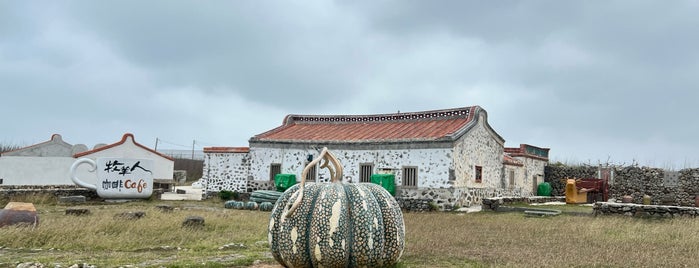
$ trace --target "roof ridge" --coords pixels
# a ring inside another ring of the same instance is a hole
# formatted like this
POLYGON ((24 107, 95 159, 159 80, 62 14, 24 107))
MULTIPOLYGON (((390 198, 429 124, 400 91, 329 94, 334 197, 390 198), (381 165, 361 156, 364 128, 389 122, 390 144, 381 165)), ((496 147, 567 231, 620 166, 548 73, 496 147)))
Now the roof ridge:
POLYGON ((380 122, 403 121, 439 120, 442 119, 463 118, 467 118, 472 114, 470 114, 473 107, 464 107, 448 109, 421 111, 417 112, 378 114, 356 115, 289 115, 285 117, 283 125, 288 125, 296 123, 365 123, 380 122))

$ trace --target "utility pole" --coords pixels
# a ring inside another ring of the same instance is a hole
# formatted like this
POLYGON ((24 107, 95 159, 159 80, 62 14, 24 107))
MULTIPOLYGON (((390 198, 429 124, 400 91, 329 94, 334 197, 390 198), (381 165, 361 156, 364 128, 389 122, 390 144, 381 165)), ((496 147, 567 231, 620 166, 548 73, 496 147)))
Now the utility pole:
POLYGON ((193 140, 192 147, 192 156, 191 158, 193 161, 194 157, 194 152, 195 144, 195 140, 193 140))
POLYGON ((158 138, 156 136, 155 147, 155 151, 157 151, 158 142, 158 138))

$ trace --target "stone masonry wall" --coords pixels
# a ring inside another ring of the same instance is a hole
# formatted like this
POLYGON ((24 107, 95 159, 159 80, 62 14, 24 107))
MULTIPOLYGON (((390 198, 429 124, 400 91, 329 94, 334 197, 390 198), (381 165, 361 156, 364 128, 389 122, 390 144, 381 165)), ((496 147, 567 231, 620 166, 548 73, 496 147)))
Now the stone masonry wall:
MULTIPOLYGON (((638 204, 642 203, 643 196, 647 195, 651 197, 651 205, 690 206, 694 206, 696 196, 699 195, 699 169, 685 169, 678 171, 668 171, 657 168, 630 166, 625 167, 613 167, 614 173, 613 180, 610 184, 609 193, 609 198, 619 200, 627 194, 633 198, 632 202, 638 204)), ((580 166, 576 167, 556 165, 551 165, 546 168, 546 181, 552 185, 553 191, 552 195, 565 195, 564 188, 564 183, 560 180, 569 177, 583 178, 588 177, 597 177, 597 167, 589 166, 580 166)))
POLYGON ((432 209, 445 210, 451 210, 460 207, 469 207, 477 204, 481 204, 483 199, 487 198, 509 196, 528 197, 531 193, 527 191, 511 190, 496 188, 467 188, 463 187, 455 188, 402 188, 398 187, 395 198, 401 206, 401 208, 410 211, 425 211, 425 204, 429 204, 432 209))
POLYGON ((56 197, 69 196, 74 196, 78 195, 85 196, 87 200, 102 200, 97 194, 96 191, 83 188, 73 185, 61 185, 39 186, 29 186, 23 185, 21 186, 4 186, 0 187, 0 199, 6 199, 11 200, 12 198, 30 195, 43 194, 48 194, 56 197))

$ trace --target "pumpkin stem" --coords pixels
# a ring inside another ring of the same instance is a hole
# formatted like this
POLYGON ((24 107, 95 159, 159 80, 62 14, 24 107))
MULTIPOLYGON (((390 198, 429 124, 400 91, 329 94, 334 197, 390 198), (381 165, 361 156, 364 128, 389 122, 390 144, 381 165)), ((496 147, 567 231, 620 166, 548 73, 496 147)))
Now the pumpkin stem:
POLYGON ((295 211, 301 203, 301 201, 303 198, 303 192, 307 175, 311 168, 320 162, 321 162, 320 168, 326 168, 329 170, 331 178, 331 183, 341 181, 343 173, 343 168, 341 164, 337 158, 325 147, 324 147, 318 157, 312 161, 306 166, 302 172, 300 186, 298 190, 300 193, 289 210, 285 215, 286 218, 292 216, 295 211))

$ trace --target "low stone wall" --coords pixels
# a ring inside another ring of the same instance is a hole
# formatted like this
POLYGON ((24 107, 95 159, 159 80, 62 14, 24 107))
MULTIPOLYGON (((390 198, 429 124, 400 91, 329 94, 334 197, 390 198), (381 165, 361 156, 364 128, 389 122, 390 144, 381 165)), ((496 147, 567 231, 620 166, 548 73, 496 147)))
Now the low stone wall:
POLYGON ((433 199, 426 198, 418 199, 400 198, 396 198, 396 200, 402 210, 408 211, 419 212, 432 211, 436 209, 436 207, 433 207, 433 199))
POLYGON ((94 190, 78 187, 75 185, 52 185, 48 186, 4 186, 0 187, 0 199, 10 199, 29 195, 48 194, 56 197, 69 196, 76 196, 78 195, 85 196, 87 200, 101 200, 101 199, 94 190))
MULTIPOLYGON (((396 195, 396 199, 415 200, 419 200, 418 203, 429 200, 430 206, 440 210, 444 210, 448 211, 460 207, 468 207, 480 204, 484 198, 508 196, 519 196, 528 197, 528 195, 524 195, 520 189, 510 190, 506 189, 484 188, 407 188, 397 187, 396 195)), ((407 206, 403 209, 408 209, 413 207, 407 206)))
POLYGON ((593 207, 594 215, 621 215, 635 217, 658 217, 663 218, 686 217, 697 217, 699 214, 699 208, 695 207, 674 206, 652 205, 644 205, 629 203, 601 202, 596 202, 593 207))
MULTIPOLYGON (((641 203, 645 195, 651 196, 651 205, 680 206, 694 206, 696 198, 699 194, 699 169, 685 169, 678 171, 670 171, 657 168, 632 166, 620 167, 622 166, 613 167, 613 178, 610 182, 609 191, 609 198, 619 200, 624 196, 628 195, 632 197, 634 203, 641 203)), ((598 167, 590 166, 575 166, 551 165, 546 167, 545 172, 546 182, 550 183, 553 189, 552 194, 557 195, 564 195, 565 186, 561 179, 570 178, 582 178, 597 177, 598 167)))
POLYGON ((482 201, 482 210, 495 210, 501 205, 507 205, 515 203, 524 203, 531 204, 536 203, 559 202, 565 202, 565 196, 533 196, 531 197, 500 197, 484 198, 482 201))

